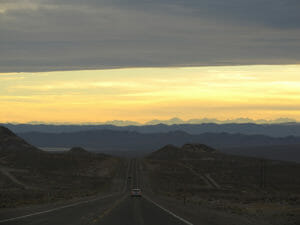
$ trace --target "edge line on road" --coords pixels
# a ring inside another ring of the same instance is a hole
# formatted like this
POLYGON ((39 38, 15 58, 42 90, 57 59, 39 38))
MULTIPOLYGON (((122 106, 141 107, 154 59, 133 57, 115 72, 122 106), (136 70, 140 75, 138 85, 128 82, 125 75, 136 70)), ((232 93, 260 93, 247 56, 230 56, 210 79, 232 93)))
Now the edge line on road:
POLYGON ((169 214, 188 225, 193 225, 192 223, 186 220, 167 209, 155 202, 148 197, 144 195, 143 198, 144 198, 148 201, 155 205, 169 214))
MULTIPOLYGON (((51 209, 43 211, 33 213, 25 215, 12 218, 8 218, 6 219, 0 220, 0 223, 2 223, 17 220, 29 217, 34 216, 51 212, 75 206, 82 204, 83 204, 95 201, 100 200, 120 194, 120 193, 114 193, 116 194, 112 194, 89 200, 78 202, 72 204, 66 205, 51 209)), ((128 182, 127 179, 129 171, 129 167, 130 167, 131 162, 130 160, 128 166, 127 170, 127 174, 126 174, 124 187, 121 193, 124 193, 126 192, 127 182, 128 182)))
POLYGON ((51 212, 75 206, 82 204, 83 204, 95 201, 104 199, 118 194, 120 193, 115 193, 117 194, 113 194, 107 195, 102 197, 89 200, 79 202, 67 205, 62 206, 55 208, 43 211, 33 213, 25 215, 12 218, 4 219, 5 220, 0 220, 0 223, 2 223, 17 220, 29 217, 34 216, 51 212))

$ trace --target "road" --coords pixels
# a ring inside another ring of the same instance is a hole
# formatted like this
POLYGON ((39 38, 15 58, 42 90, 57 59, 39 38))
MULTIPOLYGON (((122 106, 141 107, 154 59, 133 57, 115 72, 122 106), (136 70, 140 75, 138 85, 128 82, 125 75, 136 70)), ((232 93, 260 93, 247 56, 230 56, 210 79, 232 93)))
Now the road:
POLYGON ((125 179, 123 192, 119 193, 116 193, 109 195, 61 206, 56 208, 52 208, 27 214, 15 215, 12 214, 8 217, 0 218, 0 225, 84 225, 92 224, 111 225, 161 225, 182 225, 191 224, 191 223, 167 210, 148 197, 144 196, 140 198, 134 197, 129 197, 130 189, 134 187, 142 187, 142 177, 140 171, 138 160, 133 159, 129 161, 127 175, 125 179), (131 179, 126 178, 131 176, 131 179))

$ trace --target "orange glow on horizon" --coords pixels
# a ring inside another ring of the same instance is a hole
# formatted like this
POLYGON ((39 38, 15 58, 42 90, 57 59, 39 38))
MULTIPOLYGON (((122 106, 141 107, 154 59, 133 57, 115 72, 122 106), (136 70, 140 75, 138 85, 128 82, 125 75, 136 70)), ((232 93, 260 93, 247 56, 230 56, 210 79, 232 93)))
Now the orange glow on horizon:
POLYGON ((168 119, 174 117, 178 117, 185 120, 195 118, 215 118, 223 120, 244 117, 255 119, 273 119, 281 117, 287 117, 300 120, 300 65, 257 65, 253 66, 184 67, 180 68, 135 68, 104 70, 38 72, 34 73, 6 73, 0 74, 0 122, 28 122, 32 121, 80 123, 85 122, 102 122, 110 120, 127 120, 143 122, 155 119, 168 119))

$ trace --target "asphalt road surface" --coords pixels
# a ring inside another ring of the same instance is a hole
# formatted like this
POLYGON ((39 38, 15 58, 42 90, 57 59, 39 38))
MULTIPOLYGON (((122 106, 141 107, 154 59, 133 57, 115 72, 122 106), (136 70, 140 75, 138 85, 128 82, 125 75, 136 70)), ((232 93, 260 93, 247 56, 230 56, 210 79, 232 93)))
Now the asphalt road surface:
POLYGON ((151 200, 151 199, 145 196, 141 197, 130 197, 130 188, 141 188, 141 179, 138 161, 134 159, 129 162, 127 176, 125 179, 124 190, 120 193, 116 193, 108 196, 104 196, 67 205, 61 206, 57 208, 52 208, 41 211, 33 212, 29 214, 14 215, 10 215, 10 217, 0 218, 0 225, 84 225, 92 224, 115 225, 177 225, 192 224, 180 217, 179 217, 151 200))
POLYGON ((129 199, 132 197, 126 197, 123 201, 106 216, 101 219, 97 224, 112 225, 112 224, 133 225, 184 225, 186 224, 172 215, 166 212, 157 206, 147 200, 143 198, 137 198, 129 199))

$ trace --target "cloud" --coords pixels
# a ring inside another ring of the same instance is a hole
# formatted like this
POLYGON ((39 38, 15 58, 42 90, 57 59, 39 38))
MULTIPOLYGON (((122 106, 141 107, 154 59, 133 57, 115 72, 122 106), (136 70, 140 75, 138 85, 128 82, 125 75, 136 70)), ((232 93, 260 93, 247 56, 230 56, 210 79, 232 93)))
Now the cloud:
POLYGON ((180 66, 215 65, 254 64, 291 64, 300 62, 300 43, 298 38, 300 34, 300 3, 296 0, 251 0, 203 0, 199 1, 163 0, 158 1, 136 0, 123 1, 119 0, 88 0, 84 1, 76 0, 22 0, 16 1, 0 0, 0 64, 1 72, 64 70, 90 69, 124 67, 157 67, 180 66))

